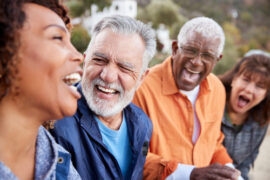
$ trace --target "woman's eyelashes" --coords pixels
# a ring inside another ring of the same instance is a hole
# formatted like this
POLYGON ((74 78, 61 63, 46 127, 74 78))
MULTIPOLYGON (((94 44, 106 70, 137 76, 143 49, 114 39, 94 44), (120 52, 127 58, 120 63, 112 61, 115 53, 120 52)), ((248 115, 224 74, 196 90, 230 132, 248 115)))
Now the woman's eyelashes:
POLYGON ((55 36, 54 35, 52 39, 55 40, 63 41, 63 36, 59 35, 55 36))

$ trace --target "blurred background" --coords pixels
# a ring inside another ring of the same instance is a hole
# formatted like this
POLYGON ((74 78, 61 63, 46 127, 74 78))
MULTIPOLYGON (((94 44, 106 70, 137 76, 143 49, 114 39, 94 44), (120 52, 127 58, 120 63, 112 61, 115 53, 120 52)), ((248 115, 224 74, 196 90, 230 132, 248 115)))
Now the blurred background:
POLYGON ((270 0, 182 0, 63 0, 65 4, 69 7, 72 19, 72 23, 74 27, 72 33, 72 42, 80 52, 84 52, 91 37, 91 30, 98 21, 104 17, 115 14, 127 15, 140 20, 151 25, 156 30, 158 47, 157 48, 158 52, 149 65, 152 66, 163 61, 171 53, 171 40, 176 39, 180 28, 186 21, 194 17, 201 16, 205 16, 210 17, 217 21, 223 28, 226 36, 226 42, 222 61, 219 62, 213 71, 216 74, 220 74, 231 68, 237 60, 243 56, 249 49, 261 49, 270 52, 270 0))
MULTIPOLYGON (((223 59, 218 63, 213 71, 216 74, 222 74, 233 66, 235 62, 239 60, 243 55, 251 49, 260 49, 270 52, 270 0, 62 0, 69 9, 72 20, 73 27, 71 40, 74 45, 80 52, 84 52, 91 38, 91 32, 96 23, 104 17, 115 14, 126 15, 140 20, 151 25, 155 29, 157 37, 157 53, 150 63, 150 67, 163 61, 171 52, 171 41, 176 39, 180 28, 186 21, 194 17, 201 16, 206 16, 214 19, 223 27, 226 38, 225 48, 223 52, 223 59)), ((260 153, 250 174, 251 180, 270 180, 270 129, 260 149, 260 153)))

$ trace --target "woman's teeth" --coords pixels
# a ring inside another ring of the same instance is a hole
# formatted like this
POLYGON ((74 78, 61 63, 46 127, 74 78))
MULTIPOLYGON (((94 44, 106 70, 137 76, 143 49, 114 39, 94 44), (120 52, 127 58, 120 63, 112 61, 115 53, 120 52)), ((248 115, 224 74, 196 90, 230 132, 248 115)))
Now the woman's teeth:
POLYGON ((81 77, 79 73, 73 73, 68 75, 63 79, 64 81, 67 85, 71 85, 80 81, 81 79, 81 77))

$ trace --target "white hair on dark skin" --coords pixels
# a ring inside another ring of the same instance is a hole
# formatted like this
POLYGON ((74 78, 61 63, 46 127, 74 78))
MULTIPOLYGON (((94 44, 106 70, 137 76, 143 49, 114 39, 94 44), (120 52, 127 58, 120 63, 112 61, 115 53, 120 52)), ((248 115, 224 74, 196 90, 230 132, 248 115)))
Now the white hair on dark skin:
POLYGON ((189 36, 191 32, 192 33, 196 32, 207 38, 216 38, 220 40, 219 46, 218 49, 218 55, 219 57, 222 53, 224 47, 225 41, 225 36, 222 28, 217 22, 210 18, 206 17, 196 17, 185 23, 181 29, 178 35, 178 43, 179 47, 187 42, 188 34, 189 36))
POLYGON ((155 55, 156 49, 156 44, 155 33, 151 27, 141 22, 130 17, 117 15, 113 15, 115 16, 106 17, 101 20, 95 27, 92 33, 92 37, 88 47, 85 53, 86 55, 86 59, 88 59, 87 56, 88 55, 92 45, 94 43, 95 39, 96 36, 105 29, 109 29, 113 31, 114 33, 126 35, 133 34, 138 34, 142 39, 145 45, 145 51, 143 55, 143 64, 141 73, 145 71, 147 68, 150 61, 153 57, 155 55))

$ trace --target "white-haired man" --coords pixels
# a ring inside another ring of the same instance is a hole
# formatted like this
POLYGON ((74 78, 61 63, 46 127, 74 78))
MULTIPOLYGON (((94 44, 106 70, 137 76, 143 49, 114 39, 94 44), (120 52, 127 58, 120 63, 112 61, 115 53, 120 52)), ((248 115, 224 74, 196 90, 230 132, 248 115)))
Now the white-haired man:
POLYGON ((211 74, 211 72, 217 62, 222 58, 222 54, 225 38, 222 28, 212 19, 204 17, 198 17, 187 22, 181 29, 178 35, 178 41, 172 42, 172 55, 161 64, 151 69, 148 75, 136 93, 133 102, 143 109, 153 122, 153 132, 147 157, 144 172, 144 179, 152 179, 158 177, 170 179, 192 180, 211 179, 237 179, 240 173, 233 168, 224 165, 232 162, 222 143, 224 137, 220 130, 221 122, 223 114, 225 102, 225 91, 222 84, 215 75, 211 74))
POLYGON ((57 121, 52 132, 58 142, 68 150, 72 156, 72 161, 82 178, 87 180, 128 179, 135 180, 142 179, 143 168, 152 132, 152 125, 150 120, 141 109, 131 103, 135 92, 146 75, 148 63, 154 55, 156 46, 155 35, 152 29, 141 22, 131 18, 122 16, 113 16, 105 18, 95 26, 91 41, 85 55, 84 71, 81 84, 77 85, 79 90, 83 96, 78 102, 78 110, 74 116, 57 121))

